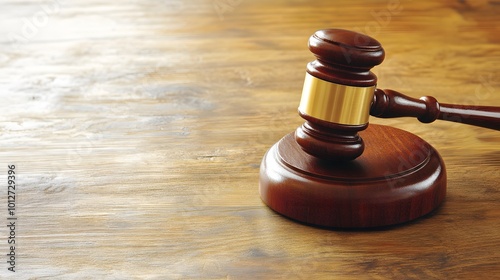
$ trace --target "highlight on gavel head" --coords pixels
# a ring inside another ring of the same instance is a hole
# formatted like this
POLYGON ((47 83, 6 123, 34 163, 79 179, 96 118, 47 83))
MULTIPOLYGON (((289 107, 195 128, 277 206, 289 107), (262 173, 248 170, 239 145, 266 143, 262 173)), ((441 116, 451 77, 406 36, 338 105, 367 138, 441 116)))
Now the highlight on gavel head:
POLYGON ((342 29, 317 30, 309 39, 309 49, 317 58, 308 64, 300 104, 298 109, 299 113, 306 121, 295 133, 296 140, 305 152, 317 157, 328 160, 351 160, 361 155, 364 149, 364 144, 357 132, 367 128, 371 105, 377 81, 377 77, 369 69, 381 63, 385 56, 384 50, 378 41, 366 35, 342 29))

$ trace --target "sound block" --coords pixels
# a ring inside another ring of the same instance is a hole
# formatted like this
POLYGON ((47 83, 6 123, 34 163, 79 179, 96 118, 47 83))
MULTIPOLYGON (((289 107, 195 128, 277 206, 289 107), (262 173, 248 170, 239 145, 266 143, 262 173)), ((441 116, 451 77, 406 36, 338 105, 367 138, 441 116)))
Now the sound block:
POLYGON ((391 127, 371 124, 366 130, 359 133, 365 142, 366 149, 360 157, 351 161, 325 161, 305 153, 296 142, 293 133, 288 134, 272 147, 263 158, 260 170, 260 194, 264 203, 277 212, 292 219, 305 223, 319 226, 343 228, 365 228, 392 225, 410 221, 429 213, 438 207, 444 200, 446 193, 446 173, 444 164, 438 152, 429 144, 417 136, 405 131, 391 127))

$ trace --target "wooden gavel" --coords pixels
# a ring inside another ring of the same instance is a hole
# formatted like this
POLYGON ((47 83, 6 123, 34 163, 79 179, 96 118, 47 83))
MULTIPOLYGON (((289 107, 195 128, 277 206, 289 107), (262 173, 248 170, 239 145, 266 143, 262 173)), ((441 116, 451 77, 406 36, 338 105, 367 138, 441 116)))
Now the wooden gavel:
POLYGON ((407 222, 430 213, 441 205, 445 198, 447 186, 447 175, 444 162, 437 150, 424 140, 409 132, 388 126, 374 124, 368 125, 370 115, 384 118, 410 116, 426 123, 439 119, 463 123, 500 130, 500 108, 496 107, 451 105, 438 103, 436 99, 428 96, 415 100, 393 90, 376 89, 377 77, 369 70, 383 61, 384 51, 379 42, 368 36, 341 29, 329 29, 315 32, 309 39, 309 48, 317 59, 308 64, 301 100, 298 110, 305 123, 293 132, 286 135, 271 147, 264 156, 260 168, 259 191, 263 202, 272 209, 285 216, 304 223, 330 227, 351 228, 366 228, 391 225, 407 222))
POLYGON ((377 77, 369 70, 382 62, 385 56, 384 50, 378 41, 368 36, 351 31, 339 29, 319 30, 309 38, 309 50, 318 58, 307 65, 307 71, 299 109, 299 115, 307 121, 295 131, 295 139, 302 149, 309 154, 322 159, 331 160, 353 160, 362 154, 364 150, 364 144, 358 132, 367 128, 369 115, 382 118, 405 117, 415 117, 423 123, 430 123, 437 119, 463 123, 498 130, 500 130, 500 107, 441 104, 434 97, 426 96, 419 99, 410 98, 394 90, 382 90, 376 88, 377 77))

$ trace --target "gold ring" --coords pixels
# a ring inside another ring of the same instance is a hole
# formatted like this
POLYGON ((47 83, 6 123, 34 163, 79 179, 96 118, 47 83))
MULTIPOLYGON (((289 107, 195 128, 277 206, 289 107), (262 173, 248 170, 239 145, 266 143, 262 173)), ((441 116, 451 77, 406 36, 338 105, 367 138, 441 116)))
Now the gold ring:
POLYGON ((348 125, 359 125, 368 123, 370 108, 376 86, 364 87, 357 87, 331 83, 315 77, 306 72, 302 95, 299 107, 299 111, 302 113, 318 119, 333 123, 348 125))

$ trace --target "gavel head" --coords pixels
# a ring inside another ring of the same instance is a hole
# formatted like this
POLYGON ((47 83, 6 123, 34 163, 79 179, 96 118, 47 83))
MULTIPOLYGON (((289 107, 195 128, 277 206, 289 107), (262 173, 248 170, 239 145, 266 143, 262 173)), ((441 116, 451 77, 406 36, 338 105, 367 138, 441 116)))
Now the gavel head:
POLYGON ((351 160, 361 155, 364 149, 364 144, 357 132, 367 128, 370 109, 375 89, 377 77, 369 70, 383 61, 385 54, 383 49, 378 41, 368 36, 351 31, 339 29, 318 30, 309 40, 309 49, 316 56, 316 60, 308 63, 301 101, 298 109, 300 116, 307 121, 295 131, 295 139, 304 151, 316 157, 327 160, 351 160))

